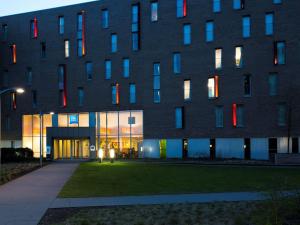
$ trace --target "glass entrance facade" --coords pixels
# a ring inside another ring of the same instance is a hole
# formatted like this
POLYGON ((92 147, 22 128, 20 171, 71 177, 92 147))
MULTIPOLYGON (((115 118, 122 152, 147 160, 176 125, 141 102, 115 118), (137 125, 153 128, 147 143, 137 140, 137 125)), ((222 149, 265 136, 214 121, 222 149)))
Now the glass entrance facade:
MULTIPOLYGON (((77 113, 68 113, 49 115, 51 114, 35 115, 23 115, 22 143, 23 147, 27 147, 34 150, 34 157, 39 157, 40 143, 42 143, 44 156, 46 156, 47 143, 46 143, 48 127, 59 127, 63 128, 67 127, 71 128, 86 127, 94 127, 96 130, 96 149, 102 148, 105 152, 107 154, 111 148, 115 149, 117 156, 122 158, 133 157, 137 157, 139 147, 143 140, 143 111, 115 111, 113 112, 99 112, 77 113)), ((71 154, 73 140, 63 140, 59 137, 55 137, 52 150, 53 151, 54 158, 71 158, 76 156, 76 154, 71 154), (60 152, 56 149, 61 149, 61 154, 60 152)), ((79 136, 77 139, 82 140, 79 136)), ((82 157, 86 157, 83 153, 82 157)))
POLYGON ((89 148, 90 144, 88 139, 70 139, 66 140, 62 139, 54 139, 53 142, 53 155, 54 160, 63 159, 85 159, 89 158, 89 148))

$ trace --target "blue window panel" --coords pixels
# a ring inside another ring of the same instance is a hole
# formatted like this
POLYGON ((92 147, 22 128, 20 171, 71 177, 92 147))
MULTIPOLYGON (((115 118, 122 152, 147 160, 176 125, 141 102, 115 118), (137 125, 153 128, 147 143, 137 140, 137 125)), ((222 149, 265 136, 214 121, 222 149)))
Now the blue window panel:
POLYGON ((245 16, 244 18, 243 16, 243 37, 245 38, 249 38, 251 34, 251 20, 249 16, 245 16))
POLYGON ((92 112, 90 112, 89 115, 89 127, 96 127, 96 113, 92 112))
POLYGON ((105 63, 105 78, 107 79, 111 79, 112 72, 112 68, 110 67, 112 67, 111 62, 110 60, 106 60, 105 63))
POLYGON ((161 101, 161 94, 160 90, 154 90, 153 96, 154 100, 154 103, 160 103, 161 101))
POLYGON ((273 29, 274 24, 273 26, 274 21, 274 17, 273 13, 268 13, 267 15, 266 13, 265 20, 265 34, 268 35, 273 35, 273 30, 274 28, 273 29))
POLYGON ((214 39, 214 23, 213 21, 209 21, 207 22, 206 23, 206 42, 212 42, 214 39))
POLYGON ((179 53, 174 53, 173 56, 173 72, 176 74, 180 74, 181 72, 181 54, 179 53))
POLYGON ((186 24, 183 26, 184 40, 184 45, 190 45, 191 43, 191 26, 190 24, 186 24))
POLYGON ((183 108, 179 107, 181 108, 176 108, 175 111, 175 125, 176 129, 182 129, 183 127, 183 108))
POLYGON ((111 52, 113 53, 117 52, 118 49, 117 42, 118 41, 117 34, 112 34, 111 37, 111 52))
POLYGON ((123 59, 123 76, 124 78, 128 78, 130 75, 130 60, 128 59, 123 59))
POLYGON ((136 103, 136 85, 134 84, 130 84, 130 103, 132 104, 136 103))
POLYGON ((216 12, 221 12, 221 0, 213 0, 213 12, 218 13, 216 12))
POLYGON ((109 11, 107 9, 103 9, 105 10, 102 10, 102 28, 104 28, 104 29, 109 27, 109 11))

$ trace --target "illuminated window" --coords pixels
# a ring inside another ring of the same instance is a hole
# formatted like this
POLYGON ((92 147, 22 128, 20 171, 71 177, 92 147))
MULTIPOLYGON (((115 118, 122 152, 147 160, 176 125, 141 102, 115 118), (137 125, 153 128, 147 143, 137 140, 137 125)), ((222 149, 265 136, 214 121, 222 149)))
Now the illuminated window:
POLYGON ((220 48, 216 49, 215 50, 215 69, 222 69, 222 49, 220 48))
POLYGON ((17 97, 16 92, 12 92, 11 95, 11 108, 12 110, 16 110, 17 108, 17 97))
POLYGON ((179 108, 175 108, 175 125, 176 129, 183 129, 183 107, 177 107, 179 108))
POLYGON ((244 16, 242 20, 243 30, 243 37, 245 38, 249 38, 251 34, 251 21, 250 16, 244 16))
POLYGON ((102 12, 102 28, 106 29, 107 28, 109 27, 109 13, 108 9, 103 9, 102 12))
POLYGON ((276 96, 278 91, 277 88, 278 90, 278 77, 276 73, 272 73, 270 74, 269 75, 269 96, 276 96))
POLYGON ((11 59, 13 64, 16 64, 17 62, 17 49, 16 44, 14 44, 10 46, 11 54, 11 59))
POLYGON ((140 48, 140 4, 135 4, 133 5, 132 6, 132 50, 134 51, 138 51, 140 48))
POLYGON ((185 80, 184 83, 184 100, 187 101, 191 100, 191 80, 185 80))
POLYGON ((85 16, 84 12, 82 12, 77 15, 77 50, 78 56, 85 56, 86 52, 85 37, 85 16))
POLYGON ((214 22, 212 21, 207 21, 206 24, 206 42, 212 42, 214 39, 214 22))
POLYGON ((251 75, 245 75, 244 78, 244 96, 248 97, 251 96, 251 75))
POLYGON ((86 65, 86 75, 88 80, 91 80, 93 76, 93 66, 92 62, 86 62, 85 67, 86 65))
POLYGON ((119 104, 120 100, 120 92, 119 94, 120 89, 119 91, 120 88, 118 83, 114 84, 116 85, 112 85, 112 104, 117 105, 119 104))
POLYGON ((112 71, 112 64, 111 60, 105 60, 105 78, 108 79, 106 80, 111 79, 112 71))
POLYGON ((215 12, 221 12, 221 0, 213 0, 213 12, 217 13, 215 12))
POLYGON ((242 68, 243 66, 243 47, 241 46, 237 46, 235 49, 235 64, 236 68, 242 68))
POLYGON ((154 103, 160 103, 161 99, 160 94, 160 63, 154 63, 153 66, 153 96, 154 103))
POLYGON ((224 111, 223 106, 216 106, 215 109, 215 116, 216 126, 217 128, 221 128, 224 127, 224 111))
POLYGON ((58 72, 58 77, 59 95, 59 105, 62 107, 66 107, 67 105, 67 91, 66 74, 66 65, 59 65, 58 72))
POLYGON ((65 58, 69 58, 70 54, 70 41, 69 40, 65 40, 64 42, 65 54, 65 58))
POLYGON ((232 107, 232 117, 233 127, 244 127, 244 106, 239 104, 233 104, 232 107))
POLYGON ((183 31, 184 41, 183 39, 184 45, 190 45, 191 43, 191 25, 189 24, 184 24, 183 27, 183 31))
POLYGON ((7 41, 8 33, 8 25, 7 24, 3 24, 2 27, 2 41, 5 41, 3 42, 7 41))
POLYGON ((130 75, 130 60, 128 58, 124 58, 126 59, 123 59, 123 76, 124 78, 128 78, 130 75))
POLYGON ((179 53, 173 53, 173 70, 174 74, 180 74, 181 72, 181 54, 179 53))
POLYGON ((130 99, 129 100, 131 104, 135 104, 136 102, 136 85, 134 84, 130 84, 130 99))
POLYGON ((156 0, 155 2, 151 2, 151 21, 153 22, 158 21, 158 3, 156 0))
POLYGON ((180 18, 185 17, 187 14, 187 0, 177 0, 177 17, 180 18))
POLYGON ((219 78, 218 76, 214 76, 214 77, 208 79, 208 98, 218 98, 219 96, 219 78))
POLYGON ((34 19, 30 21, 30 32, 31 38, 35 38, 34 39, 38 37, 38 23, 37 18, 34 18, 34 19))
POLYGON ((244 9, 244 0, 233 0, 233 9, 237 10, 242 9, 244 9))
POLYGON ((46 58, 46 43, 45 42, 41 42, 40 46, 41 50, 41 58, 46 58))
POLYGON ((281 103, 279 104, 278 105, 278 126, 286 126, 287 114, 286 104, 285 103, 281 103))
POLYGON ((274 24, 274 14, 272 13, 267 13, 265 16, 265 34, 267 35, 271 35, 273 34, 274 24))
POLYGON ((84 102, 84 89, 81 87, 79 87, 78 90, 78 104, 79 106, 83 106, 84 102))
POLYGON ((286 55, 285 50, 285 42, 283 41, 278 41, 280 42, 275 42, 274 45, 274 64, 277 65, 284 65, 285 63, 285 59, 286 55))
POLYGON ((64 17, 63 16, 59 16, 58 19, 58 26, 59 34, 64 34, 64 24, 65 26, 64 21, 64 17))
POLYGON ((117 41, 118 41, 117 34, 111 34, 111 52, 113 53, 117 52, 118 47, 117 44, 118 44, 117 41))

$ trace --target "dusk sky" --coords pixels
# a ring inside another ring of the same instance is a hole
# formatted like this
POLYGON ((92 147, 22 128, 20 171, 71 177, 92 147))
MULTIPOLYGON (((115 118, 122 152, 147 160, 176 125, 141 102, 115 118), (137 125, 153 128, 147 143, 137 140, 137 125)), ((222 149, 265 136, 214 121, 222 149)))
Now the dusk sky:
POLYGON ((52 8, 56 7, 69 5, 87 2, 96 1, 94 0, 0 0, 0 6, 1 4, 0 11, 0 17, 3 16, 16 14, 33 11, 44 9, 52 8))

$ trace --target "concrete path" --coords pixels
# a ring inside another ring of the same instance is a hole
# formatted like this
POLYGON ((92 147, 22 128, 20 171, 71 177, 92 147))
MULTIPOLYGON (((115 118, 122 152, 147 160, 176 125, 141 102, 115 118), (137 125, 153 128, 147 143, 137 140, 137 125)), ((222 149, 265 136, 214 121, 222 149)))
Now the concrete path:
POLYGON ((4 185, 0 186, 0 225, 36 225, 40 220, 46 211, 51 205, 56 198, 59 192, 65 183, 79 164, 77 163, 54 163, 32 172, 19 178, 4 185))
POLYGON ((256 192, 235 192, 231 193, 213 193, 195 194, 173 195, 164 195, 142 196, 135 196, 113 197, 84 198, 78 198, 56 199, 49 208, 55 208, 78 207, 85 207, 108 206, 118 206, 141 205, 166 204, 183 203, 205 203, 220 202, 253 201, 264 200, 268 197, 263 194, 256 192))

